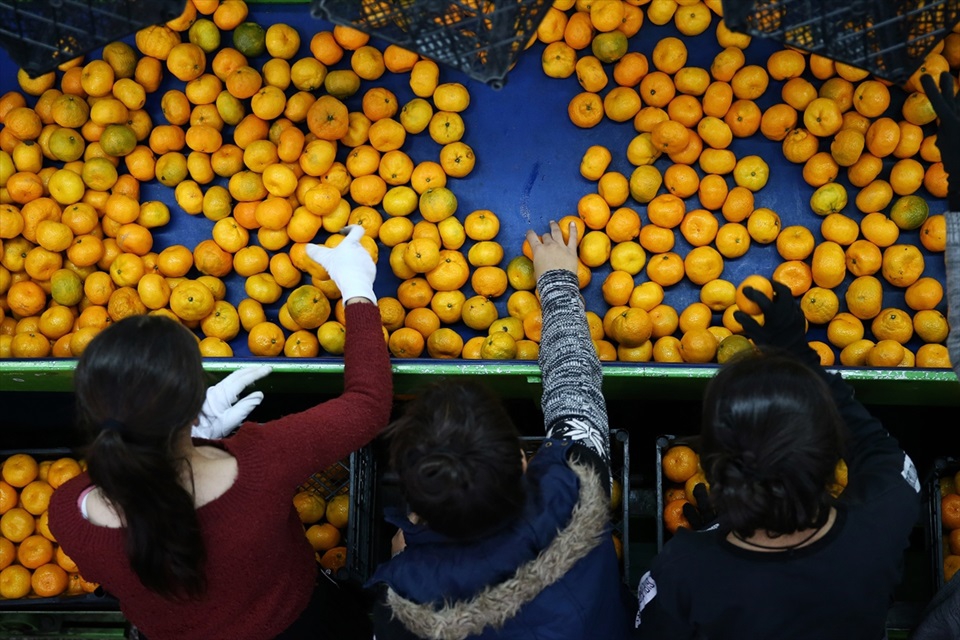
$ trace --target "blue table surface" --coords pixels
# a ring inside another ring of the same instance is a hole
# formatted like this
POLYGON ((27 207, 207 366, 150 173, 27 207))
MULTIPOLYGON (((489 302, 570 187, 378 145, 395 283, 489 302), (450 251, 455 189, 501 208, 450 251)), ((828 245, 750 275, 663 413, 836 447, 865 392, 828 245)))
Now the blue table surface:
MULTIPOLYGON (((579 162, 587 146, 601 144, 613 151, 611 169, 629 176, 634 168, 626 158, 626 146, 637 134, 630 122, 616 123, 607 119, 591 130, 575 127, 566 115, 569 100, 582 90, 575 76, 560 80, 545 76, 539 60, 544 45, 538 42, 520 55, 503 88, 496 90, 449 67, 441 66, 440 82, 460 82, 468 87, 472 101, 463 115, 466 126, 464 141, 474 149, 477 158, 475 170, 465 178, 447 181, 459 200, 459 219, 476 209, 491 209, 501 218, 499 240, 506 252, 502 266, 519 253, 526 230, 546 231, 549 221, 576 212, 579 198, 596 190, 596 184, 579 175, 579 162)), ((804 225, 821 241, 820 219, 807 204, 814 189, 803 181, 800 166, 784 159, 780 144, 757 134, 747 139, 735 138, 729 148, 739 157, 756 153, 770 165, 770 181, 755 195, 757 207, 767 207, 779 213, 783 226, 804 225)), ((209 237, 214 223, 202 216, 190 216, 176 210, 173 190, 153 181, 141 185, 141 201, 160 200, 172 206, 175 215, 167 226, 154 230, 154 251, 176 243, 191 246, 209 237)), ((707 68, 720 49, 714 34, 718 19, 715 15, 711 27, 698 37, 681 36, 672 25, 658 26, 646 21, 628 48, 651 56, 654 45, 665 36, 679 36, 686 42, 690 56, 687 65, 707 68)), ((333 28, 330 23, 310 16, 307 4, 251 4, 249 18, 263 24, 286 23, 297 27, 302 41, 299 57, 310 55, 308 46, 313 33, 333 28)), ((774 245, 752 244, 746 256, 726 260, 721 277, 736 284, 750 273, 770 275, 781 260, 774 245)), ((359 110, 362 93, 371 86, 385 86, 395 92, 401 105, 415 97, 408 83, 408 74, 387 73, 377 81, 363 83, 359 92, 345 101, 351 110, 359 110)), ((438 159, 440 146, 425 133, 408 137, 403 149, 415 162, 438 159)), ((899 242, 919 245, 925 259, 925 275, 944 281, 944 255, 929 252, 919 244, 918 231, 901 232, 899 242)), ((699 288, 686 279, 666 289, 665 302, 680 310, 699 299, 699 288)), ((602 316, 608 307, 601 297, 601 285, 611 267, 594 268, 592 283, 583 291, 588 307, 602 316)), ((383 248, 379 263, 375 290, 379 296, 395 296, 399 282, 387 264, 388 249, 383 248)), ((755 37, 745 51, 747 64, 765 65, 768 55, 782 47, 773 41, 755 37)), ((147 108, 156 124, 165 122, 159 111, 159 99, 165 90, 184 86, 168 73, 159 91, 149 96, 147 108)), ((17 89, 15 67, 5 52, 0 52, 0 93, 17 89)), ((884 282, 884 307, 906 308, 903 291, 884 282)), ((225 278, 229 300, 236 305, 244 296, 242 279, 233 273, 225 278)), ((773 81, 757 103, 762 109, 780 101, 781 81, 773 81)), ((846 185, 851 199, 844 213, 858 222, 862 216, 852 203, 857 190, 849 184, 842 167, 837 181, 846 185)), ((907 93, 892 87, 892 104, 886 115, 900 121, 900 105, 907 93)), ((230 343, 237 359, 250 358, 244 331, 230 343)), ((942 212, 947 205, 922 189, 918 193, 928 200, 932 213, 942 212)), ((683 256, 691 249, 678 231, 675 251, 683 256)), ((647 224, 646 206, 629 199, 625 206, 633 207, 647 224)), ((825 327, 811 326, 808 337, 825 341, 825 327)), ((269 319, 274 319, 285 296, 267 308, 269 319)), ((849 274, 837 290, 844 311, 843 292, 853 277, 849 274)), ((509 290, 495 302, 504 317, 509 290)), ((666 155, 654 163, 662 172, 671 164, 666 155)), ((700 207, 695 195, 685 200, 688 210, 700 207)), ((460 324, 457 328, 465 338, 478 333, 460 324)), ((613 87, 612 65, 606 65, 611 81, 604 93, 613 87)), ((348 56, 333 68, 349 68, 348 56)), ((251 62, 258 67, 268 59, 266 55, 251 62)), ((885 174, 896 159, 884 159, 885 174)), ((908 346, 914 351, 922 344, 915 338, 908 346)), ((375 38, 372 42, 382 50, 388 44, 375 38)), ((647 279, 642 271, 634 279, 639 284, 647 279)), ((473 294, 468 284, 463 288, 468 297, 473 294)), ((828 150, 828 140, 820 142, 822 150, 828 150)), ((473 242, 469 240, 462 250, 465 254, 473 242)), ((924 132, 933 133, 933 125, 927 125, 924 132)), ((716 314, 714 324, 720 324, 720 314, 716 314)), ((945 312, 945 299, 938 308, 945 312)), ((87 59, 100 57, 95 51, 87 59)), ((318 243, 327 236, 321 231, 318 243)))

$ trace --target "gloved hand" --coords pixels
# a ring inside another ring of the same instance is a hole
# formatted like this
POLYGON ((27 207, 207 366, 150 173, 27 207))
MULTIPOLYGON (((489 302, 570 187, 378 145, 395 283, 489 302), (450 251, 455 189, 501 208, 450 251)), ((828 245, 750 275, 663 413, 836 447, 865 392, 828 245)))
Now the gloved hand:
POLYGON ((772 281, 774 296, 772 300, 761 292, 749 286, 744 288, 744 295, 759 306, 764 317, 764 324, 762 325, 749 315, 741 311, 734 312, 734 319, 743 326, 744 334, 760 346, 772 346, 793 352, 799 355, 811 350, 806 342, 806 320, 798 304, 794 299, 789 288, 781 283, 772 281))
POLYGON ((693 529, 697 531, 711 530, 719 526, 717 515, 711 504, 707 488, 704 483, 697 483, 693 490, 693 495, 696 502, 696 507, 691 503, 683 504, 683 515, 688 521, 693 529))
POLYGON ((345 302, 352 298, 361 297, 376 303, 377 299, 373 289, 376 272, 376 266, 367 250, 360 243, 360 239, 364 234, 364 228, 359 225, 350 225, 343 228, 342 233, 347 232, 343 241, 334 248, 309 243, 306 247, 306 255, 324 267, 340 291, 345 302))
POLYGON ((921 75, 921 84, 933 107, 940 121, 937 135, 937 139, 945 172, 948 174, 948 188, 947 199, 951 211, 960 211, 960 147, 957 143, 960 139, 960 97, 954 94, 954 81, 949 71, 943 71, 939 79, 939 91, 933 77, 928 74, 921 75))
POLYGON ((205 401, 198 417, 198 424, 193 427, 191 436, 208 439, 221 439, 236 429, 262 400, 265 395, 259 391, 253 392, 238 401, 239 396, 247 386, 271 373, 273 368, 267 364, 237 370, 230 374, 217 384, 208 388, 205 401))

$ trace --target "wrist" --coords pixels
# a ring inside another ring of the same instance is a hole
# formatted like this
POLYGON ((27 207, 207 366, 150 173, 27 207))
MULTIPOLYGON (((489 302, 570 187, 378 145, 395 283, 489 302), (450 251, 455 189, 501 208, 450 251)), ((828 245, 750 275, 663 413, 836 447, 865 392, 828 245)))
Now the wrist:
POLYGON ((537 287, 543 295, 544 290, 553 286, 563 286, 571 284, 575 284, 579 291, 579 281, 576 272, 563 268, 554 268, 542 273, 537 280, 537 287))
POLYGON ((344 305, 347 306, 357 303, 376 304, 376 302, 366 297, 360 296, 354 296, 345 300, 344 305))

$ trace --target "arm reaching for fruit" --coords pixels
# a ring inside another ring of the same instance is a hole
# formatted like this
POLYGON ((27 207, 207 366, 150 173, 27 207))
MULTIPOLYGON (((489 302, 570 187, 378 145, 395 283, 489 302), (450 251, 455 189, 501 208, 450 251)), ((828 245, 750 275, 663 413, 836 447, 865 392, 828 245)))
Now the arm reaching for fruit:
MULTIPOLYGON (((851 478, 862 478, 871 473, 888 473, 892 469, 897 471, 914 492, 919 492, 919 482, 913 462, 877 419, 855 398, 853 388, 837 373, 829 373, 821 366, 816 352, 808 346, 805 337, 805 319, 789 288, 779 282, 773 282, 774 298, 770 298, 755 289, 747 287, 743 293, 759 306, 764 317, 763 325, 748 315, 739 311, 734 314, 736 320, 742 324, 745 334, 761 346, 770 346, 788 351, 819 372, 827 384, 839 411, 847 427, 848 439, 844 448, 844 458, 848 465, 851 478)), ((851 482, 849 495, 871 490, 868 483, 851 482)))
POLYGON ((954 81, 949 72, 941 73, 939 90, 933 77, 928 74, 921 76, 921 83, 935 110, 940 121, 937 140, 949 143, 939 145, 943 166, 948 178, 948 190, 947 197, 949 210, 945 214, 947 231, 946 236, 945 262, 948 309, 948 321, 951 328, 947 340, 947 347, 951 364, 960 379, 960 143, 960 96, 955 94, 954 81))
POLYGON ((950 210, 956 212, 960 211, 960 147, 957 143, 960 139, 960 97, 955 92, 954 80, 949 72, 944 71, 939 78, 939 89, 934 78, 930 74, 921 75, 921 84, 940 121, 937 136, 938 144, 944 169, 948 176, 947 200, 950 210))
POLYGON ((325 268, 340 291, 345 304, 364 300, 376 304, 377 300, 373 287, 376 274, 376 266, 370 255, 360 242, 365 232, 361 225, 349 225, 340 230, 347 235, 334 249, 321 245, 308 244, 306 248, 307 256, 325 268))
POLYGON ((549 234, 541 237, 531 230, 526 235, 532 249, 534 266, 541 300, 543 322, 539 364, 543 380, 542 406, 547 437, 573 439, 597 454, 609 466, 609 429, 604 398, 601 391, 602 371, 590 334, 586 319, 584 302, 579 292, 577 276, 577 233, 575 225, 570 225, 568 240, 564 241, 560 226, 551 221, 549 234))

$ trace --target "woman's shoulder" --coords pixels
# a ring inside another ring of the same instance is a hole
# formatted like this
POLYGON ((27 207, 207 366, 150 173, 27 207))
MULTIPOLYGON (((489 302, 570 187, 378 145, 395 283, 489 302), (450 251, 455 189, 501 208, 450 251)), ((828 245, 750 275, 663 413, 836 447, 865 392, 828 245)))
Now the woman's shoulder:
POLYGON ((62 505, 69 504, 76 504, 76 502, 82 492, 94 486, 88 473, 85 471, 80 474, 68 480, 61 485, 51 494, 50 503, 50 509, 58 508, 62 505))
POLYGON ((50 524, 51 529, 81 521, 82 516, 78 502, 83 492, 93 487, 92 481, 87 473, 83 473, 67 481, 61 485, 52 493, 48 509, 50 524))

